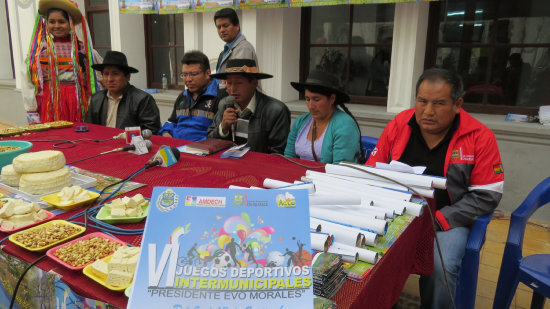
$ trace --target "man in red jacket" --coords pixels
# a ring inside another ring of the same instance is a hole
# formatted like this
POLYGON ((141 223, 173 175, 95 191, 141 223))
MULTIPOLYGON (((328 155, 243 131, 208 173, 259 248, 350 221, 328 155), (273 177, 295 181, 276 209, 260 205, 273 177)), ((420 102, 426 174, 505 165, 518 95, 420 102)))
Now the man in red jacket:
POLYGON ((367 163, 373 166, 378 162, 388 163, 394 159, 415 166, 426 166, 425 174, 447 177, 447 189, 435 191, 437 233, 445 266, 443 270, 437 248, 434 248, 434 273, 420 277, 421 308, 452 308, 451 301, 444 278, 446 273, 453 296, 456 288, 456 280, 461 264, 470 229, 477 217, 490 213, 497 207, 503 193, 504 175, 501 160, 496 140, 492 131, 461 108, 463 101, 463 88, 461 78, 447 70, 434 68, 425 71, 420 77, 416 86, 416 101, 414 109, 405 110, 388 123, 367 163))

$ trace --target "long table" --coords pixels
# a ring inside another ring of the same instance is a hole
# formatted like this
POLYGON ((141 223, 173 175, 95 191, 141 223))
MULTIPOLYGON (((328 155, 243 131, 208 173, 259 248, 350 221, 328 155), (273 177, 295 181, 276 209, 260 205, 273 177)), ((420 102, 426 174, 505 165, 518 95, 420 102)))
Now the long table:
MULTIPOLYGON (((141 193, 146 197, 150 197, 154 186, 208 187, 226 188, 230 185, 245 186, 261 186, 265 177, 286 181, 293 181, 305 175, 306 168, 296 165, 279 156, 250 152, 240 159, 221 159, 219 153, 207 157, 203 157, 182 153, 178 163, 168 167, 153 167, 138 175, 132 181, 148 184, 130 193, 134 194, 141 193)), ((361 282, 348 281, 334 298, 340 308, 389 308, 395 303, 409 274, 414 273, 430 273, 433 267, 433 239, 428 216, 425 214, 412 222, 365 279, 361 282)), ((37 266, 47 271, 51 270, 62 276, 62 280, 76 293, 88 298, 92 298, 123 308, 127 306, 127 299, 122 293, 111 291, 101 286, 79 272, 72 271, 47 258, 39 262, 37 266)), ((79 168, 120 178, 124 178, 141 169, 153 154, 137 155, 126 152, 115 152, 73 164, 79 168)), ((16 137, 4 138, 34 141, 31 151, 50 150, 56 142, 43 140, 77 140, 82 139, 105 140, 120 134, 122 130, 87 124, 90 131, 83 133, 75 132, 74 127, 36 132, 16 137)), ((112 140, 98 142, 88 140, 78 141, 73 148, 60 149, 65 155, 68 163, 126 145, 122 140, 112 140)), ((3 251, 30 263, 42 255, 28 251, 6 240, 3 251)), ((190 143, 186 141, 158 136, 152 136, 153 147, 150 153, 155 153, 161 145, 175 147, 190 143)), ((141 235, 116 235, 122 240, 134 245, 141 245, 141 235)), ((84 209, 78 209, 58 215, 57 219, 67 218, 84 209)), ((124 225, 128 228, 136 228, 143 227, 143 223, 124 225)), ((312 166, 323 166, 323 164, 307 161, 297 160, 312 166)), ((87 233, 96 232, 94 228, 88 228, 87 233)), ((8 235, 0 232, 0 239, 8 235)))

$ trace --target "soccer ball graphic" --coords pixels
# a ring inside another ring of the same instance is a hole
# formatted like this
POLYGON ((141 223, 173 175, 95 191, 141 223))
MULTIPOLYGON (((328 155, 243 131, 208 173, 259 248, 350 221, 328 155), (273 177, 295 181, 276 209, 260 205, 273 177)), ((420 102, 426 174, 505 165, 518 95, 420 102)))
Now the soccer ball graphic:
POLYGON ((232 267, 233 265, 232 263, 233 261, 230 255, 226 252, 225 252, 219 256, 217 256, 211 261, 213 262, 212 266, 215 267, 221 268, 222 267, 232 267))
POLYGON ((285 259, 284 255, 281 252, 277 251, 272 251, 267 255, 266 260, 267 264, 265 265, 268 267, 278 267, 283 266, 285 259))

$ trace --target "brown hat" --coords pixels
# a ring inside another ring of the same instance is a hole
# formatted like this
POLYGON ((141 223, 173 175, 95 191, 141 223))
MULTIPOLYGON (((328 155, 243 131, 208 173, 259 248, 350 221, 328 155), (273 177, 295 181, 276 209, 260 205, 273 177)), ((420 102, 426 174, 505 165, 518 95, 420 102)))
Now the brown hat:
POLYGON ((121 52, 117 51, 107 51, 106 55, 101 64, 96 64, 92 65, 92 68, 102 72, 105 66, 115 66, 121 69, 126 70, 130 73, 138 73, 139 71, 132 67, 128 66, 126 55, 121 52))
POLYGON ((69 0, 40 0, 39 5, 38 12, 45 17, 49 9, 55 8, 60 9, 68 13, 72 20, 75 25, 80 24, 82 20, 82 14, 77 5, 75 1, 69 0))
POLYGON ((227 74, 240 74, 250 76, 252 76, 257 79, 263 79, 272 78, 273 76, 269 74, 259 72, 259 70, 254 59, 229 59, 227 62, 226 67, 224 72, 209 75, 213 78, 222 79, 222 80, 227 79, 227 74))

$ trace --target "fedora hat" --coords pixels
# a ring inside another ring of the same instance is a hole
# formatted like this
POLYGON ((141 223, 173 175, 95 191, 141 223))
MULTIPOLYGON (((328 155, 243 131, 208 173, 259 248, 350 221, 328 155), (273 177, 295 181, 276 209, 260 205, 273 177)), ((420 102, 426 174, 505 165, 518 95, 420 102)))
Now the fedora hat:
POLYGON ((339 85, 339 81, 337 77, 329 73, 322 71, 316 70, 312 70, 309 74, 305 82, 301 83, 297 82, 291 82, 292 87, 297 90, 301 92, 305 91, 307 89, 313 92, 323 92, 334 93, 337 97, 338 101, 344 103, 350 101, 350 97, 345 93, 337 88, 339 85))
POLYGON ((114 66, 118 67, 122 69, 126 69, 130 73, 138 73, 139 71, 132 67, 128 66, 126 55, 121 52, 117 51, 107 51, 106 55, 101 64, 96 64, 92 65, 93 70, 103 71, 105 66, 114 66))
POLYGON ((259 72, 258 68, 254 59, 229 59, 227 62, 226 67, 224 72, 209 75, 213 78, 222 79, 222 80, 227 79, 227 74, 240 74, 245 75, 252 76, 257 79, 263 79, 272 78, 273 76, 269 74, 259 72))
POLYGON ((78 8, 77 3, 70 0, 39 0, 39 6, 38 11, 42 16, 46 16, 49 9, 55 8, 60 9, 68 13, 72 20, 75 25, 80 24, 82 19, 82 14, 78 8))

